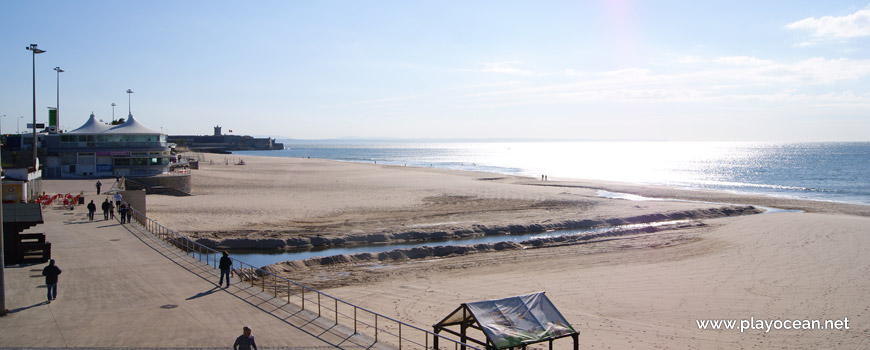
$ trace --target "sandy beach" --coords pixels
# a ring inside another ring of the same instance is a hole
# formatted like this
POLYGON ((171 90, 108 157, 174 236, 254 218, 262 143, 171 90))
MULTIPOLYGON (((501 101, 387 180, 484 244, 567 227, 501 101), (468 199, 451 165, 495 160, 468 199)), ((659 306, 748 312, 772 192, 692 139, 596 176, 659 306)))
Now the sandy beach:
MULTIPOLYGON (((223 155, 208 155, 200 170, 193 171, 193 197, 148 196, 149 217, 198 239, 242 245, 273 242, 271 248, 287 248, 292 241, 343 243, 353 237, 396 238, 396 233, 416 233, 399 237, 422 239, 448 234, 479 234, 563 228, 583 221, 610 224, 689 216, 690 224, 575 243, 420 259, 349 261, 333 264, 278 264, 269 268, 348 300, 423 327, 436 323, 460 303, 544 291, 581 334, 581 348, 628 349, 669 348, 776 349, 861 348, 870 344, 868 288, 870 207, 865 206, 593 181, 549 181, 492 174, 288 158, 244 157, 246 166, 225 165, 223 155), (750 320, 849 320, 849 330, 700 330, 697 321, 715 319, 750 320), (805 212, 743 215, 725 215, 733 206, 719 203, 799 209, 805 212), (713 202, 717 204, 676 201, 632 201, 597 197, 599 189, 654 197, 713 202)), ((569 348, 569 340, 555 343, 556 348, 569 348)))

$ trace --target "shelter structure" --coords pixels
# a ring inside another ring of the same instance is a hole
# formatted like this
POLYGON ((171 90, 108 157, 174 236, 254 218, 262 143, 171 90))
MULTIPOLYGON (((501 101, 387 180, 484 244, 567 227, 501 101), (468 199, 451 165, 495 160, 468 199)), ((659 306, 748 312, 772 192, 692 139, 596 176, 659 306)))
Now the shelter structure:
MULTIPOLYGON (((436 334, 443 331, 460 337, 462 343, 470 342, 484 346, 487 350, 525 348, 530 344, 549 342, 550 350, 554 340, 566 337, 573 337, 573 350, 579 349, 579 334, 567 321, 544 293, 540 292, 531 294, 501 299, 464 303, 433 327, 436 334), (468 328, 479 330, 485 335, 485 340, 470 338, 467 333, 468 328), (452 326, 459 326, 459 331, 447 329, 452 326)), ((434 346, 438 349, 438 337, 435 337, 434 346)))
POLYGON ((96 120, 92 113, 88 120, 79 128, 57 135, 51 135, 47 137, 46 177, 55 178, 75 178, 123 176, 141 176, 158 175, 168 172, 170 152, 165 134, 146 127, 130 114, 125 122, 119 125, 108 125, 96 120))

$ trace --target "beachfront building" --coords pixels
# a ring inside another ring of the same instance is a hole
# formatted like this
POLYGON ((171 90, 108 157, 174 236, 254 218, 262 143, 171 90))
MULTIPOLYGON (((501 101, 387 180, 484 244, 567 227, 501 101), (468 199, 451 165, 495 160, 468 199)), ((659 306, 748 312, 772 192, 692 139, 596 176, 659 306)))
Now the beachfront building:
POLYGON ((46 136, 46 144, 45 173, 47 178, 80 178, 122 176, 143 176, 164 174, 168 172, 170 153, 165 134, 151 129, 142 124, 131 115, 121 125, 109 125, 96 120, 92 113, 88 120, 80 127, 66 133, 46 136))

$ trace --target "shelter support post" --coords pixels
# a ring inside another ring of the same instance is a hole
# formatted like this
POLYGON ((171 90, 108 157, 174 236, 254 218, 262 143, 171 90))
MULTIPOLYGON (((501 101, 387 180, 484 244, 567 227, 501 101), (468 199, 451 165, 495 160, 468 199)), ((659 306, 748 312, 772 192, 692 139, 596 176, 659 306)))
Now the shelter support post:
POLYGON ((460 350, 466 350, 465 342, 466 344, 467 342, 467 338, 466 333, 467 327, 466 323, 467 317, 467 308, 463 307, 463 317, 461 322, 460 323, 461 341, 462 345, 460 346, 460 350))
POLYGON ((572 335, 573 341, 574 343, 573 350, 579 350, 579 335, 580 334, 576 333, 572 335))

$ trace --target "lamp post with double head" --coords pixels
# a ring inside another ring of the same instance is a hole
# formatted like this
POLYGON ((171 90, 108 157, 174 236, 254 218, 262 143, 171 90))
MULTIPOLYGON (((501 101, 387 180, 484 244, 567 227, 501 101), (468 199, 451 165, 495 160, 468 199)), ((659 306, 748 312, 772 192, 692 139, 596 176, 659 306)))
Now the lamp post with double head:
POLYGON ((36 107, 35 66, 35 54, 41 54, 47 51, 37 48, 38 44, 31 44, 25 49, 32 52, 33 81, 33 111, 32 130, 33 138, 32 142, 33 152, 33 165, 36 166, 37 160, 37 147, 36 124, 36 107))

